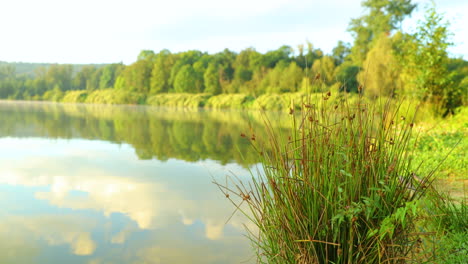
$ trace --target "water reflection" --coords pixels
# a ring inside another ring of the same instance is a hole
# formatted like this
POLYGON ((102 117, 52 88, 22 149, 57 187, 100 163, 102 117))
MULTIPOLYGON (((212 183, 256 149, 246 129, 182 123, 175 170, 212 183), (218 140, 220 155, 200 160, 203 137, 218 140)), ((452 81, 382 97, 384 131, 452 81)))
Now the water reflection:
MULTIPOLYGON (((257 155, 252 152, 247 139, 240 137, 240 133, 263 135, 267 133, 263 129, 263 116, 258 112, 208 111, 178 111, 137 106, 116 106, 37 103, 24 102, 22 103, 0 102, 0 124, 0 137, 12 136, 19 137, 32 137, 97 139, 117 143, 127 143, 131 145, 140 159, 152 159, 165 160, 172 158, 188 161, 196 161, 202 159, 208 159, 219 161, 223 164, 233 161, 239 164, 250 165, 258 161, 257 155)), ((274 121, 287 119, 281 115, 274 115, 274 121)))
POLYGON ((246 261, 252 256, 247 239, 243 235, 245 219, 238 213, 227 224, 224 224, 234 209, 211 181, 215 178, 221 181, 226 174, 234 174, 245 179, 250 177, 245 168, 254 158, 241 165, 233 161, 240 159, 239 149, 246 146, 238 135, 241 130, 256 121, 244 114, 222 113, 175 113, 152 109, 122 107, 100 108, 46 104, 22 104, 0 103, 0 209, 0 263, 238 263, 246 261))

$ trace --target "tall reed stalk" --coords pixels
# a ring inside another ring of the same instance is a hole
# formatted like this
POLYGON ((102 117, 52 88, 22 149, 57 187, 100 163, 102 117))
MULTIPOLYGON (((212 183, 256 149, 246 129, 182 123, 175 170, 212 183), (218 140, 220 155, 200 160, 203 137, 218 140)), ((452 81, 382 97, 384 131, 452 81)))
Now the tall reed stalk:
POLYGON ((251 184, 236 183, 236 189, 219 185, 227 196, 235 194, 248 204, 248 209, 244 212, 256 226, 255 230, 251 228, 249 235, 257 250, 259 263, 401 263, 408 260, 417 238, 414 234, 414 222, 418 202, 431 182, 431 175, 417 175, 411 168, 411 153, 409 144, 413 117, 401 116, 398 103, 390 101, 376 103, 368 102, 362 97, 352 103, 345 98, 330 100, 332 94, 328 91, 319 100, 304 102, 299 116, 291 109, 291 130, 286 134, 278 132, 267 119, 268 138, 259 138, 254 135, 244 135, 262 157, 262 168, 260 175, 255 175, 251 184))

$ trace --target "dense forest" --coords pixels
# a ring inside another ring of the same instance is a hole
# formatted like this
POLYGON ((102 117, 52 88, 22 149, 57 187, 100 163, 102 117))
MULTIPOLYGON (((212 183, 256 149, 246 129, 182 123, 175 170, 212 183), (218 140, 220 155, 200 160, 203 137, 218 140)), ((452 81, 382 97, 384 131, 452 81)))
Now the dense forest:
POLYGON ((255 98, 267 94, 302 93, 319 92, 326 88, 354 93, 361 92, 370 97, 389 96, 405 96, 430 104, 436 114, 443 115, 453 113, 457 107, 467 104, 468 84, 468 62, 462 58, 451 58, 446 50, 451 44, 449 26, 442 15, 438 14, 434 6, 427 8, 425 17, 414 32, 403 32, 400 27, 404 19, 411 15, 416 6, 409 0, 364 0, 362 4, 365 14, 351 21, 348 28, 355 40, 352 44, 339 41, 330 54, 325 54, 311 43, 295 47, 285 46, 262 54, 250 47, 237 53, 227 49, 215 54, 194 50, 176 53, 165 50, 158 51, 142 50, 133 64, 87 65, 75 70, 73 65, 51 65, 37 68, 33 74, 19 73, 11 64, 0 65, 0 98, 19 100, 40 100, 72 102, 131 104, 163 104, 161 99, 180 94, 203 94, 196 106, 203 106, 209 97, 229 98, 239 93, 242 98, 255 98))
MULTIPOLYGON (((14 70, 14 74, 18 76, 23 76, 25 75, 31 77, 35 77, 37 73, 42 71, 36 69, 41 68, 47 68, 57 64, 49 63, 38 63, 16 62, 12 62, 0 61, 0 68, 4 68, 3 72, 10 72, 14 70)), ((73 64, 72 66, 73 70, 73 74, 75 74, 80 71, 81 71, 83 67, 93 67, 98 68, 103 67, 107 64, 73 64)))

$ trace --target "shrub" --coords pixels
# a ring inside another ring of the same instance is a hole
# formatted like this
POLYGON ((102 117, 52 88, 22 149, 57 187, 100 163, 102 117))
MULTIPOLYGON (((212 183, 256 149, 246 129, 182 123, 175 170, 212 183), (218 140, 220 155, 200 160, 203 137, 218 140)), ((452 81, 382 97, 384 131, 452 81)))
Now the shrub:
POLYGON ((88 94, 87 91, 80 90, 78 91, 70 91, 66 92, 64 96, 61 101, 65 103, 81 103, 85 102, 86 99, 88 94))
POLYGON ((121 90, 111 89, 104 89, 102 90, 97 90, 90 93, 89 94, 85 101, 86 103, 105 104, 143 104, 145 101, 145 96, 139 93, 121 90))
POLYGON ((415 219, 419 203, 430 183, 431 174, 418 176, 411 169, 409 141, 413 125, 412 117, 400 118, 401 108, 389 100, 383 104, 369 103, 360 97, 354 104, 345 97, 330 101, 331 94, 327 93, 320 97, 304 101, 300 117, 291 113, 291 131, 285 135, 273 129, 267 120, 268 138, 258 138, 254 135, 247 137, 262 159, 261 175, 254 176, 252 184, 237 183, 238 191, 219 185, 234 204, 236 196, 248 204, 249 210, 243 211, 257 227, 258 231, 249 230, 250 238, 257 249, 259 262, 270 263, 401 263, 408 257, 418 238, 411 235, 415 228, 415 219))
POLYGON ((240 108, 248 107, 252 102, 254 98, 248 95, 242 94, 219 94, 221 95, 214 96, 208 99, 206 103, 205 107, 218 109, 229 108, 233 109, 240 108))
POLYGON ((147 101, 147 105, 157 106, 161 106, 181 108, 196 108, 203 107, 210 96, 209 94, 199 94, 177 93, 171 94, 160 94, 149 97, 147 101))

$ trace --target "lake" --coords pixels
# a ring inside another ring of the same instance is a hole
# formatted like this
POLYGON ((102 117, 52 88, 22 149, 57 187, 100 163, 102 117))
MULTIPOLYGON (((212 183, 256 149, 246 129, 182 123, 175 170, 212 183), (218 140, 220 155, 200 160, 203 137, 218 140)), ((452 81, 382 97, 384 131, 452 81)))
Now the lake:
POLYGON ((251 178, 249 170, 257 161, 247 139, 240 136, 260 124, 258 113, 227 111, 186 111, 136 106, 108 106, 21 102, 0 102, 0 263, 251 263, 255 261, 243 224, 248 223, 239 211, 230 218, 235 208, 212 181, 225 183, 227 174, 247 181, 251 178))

